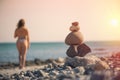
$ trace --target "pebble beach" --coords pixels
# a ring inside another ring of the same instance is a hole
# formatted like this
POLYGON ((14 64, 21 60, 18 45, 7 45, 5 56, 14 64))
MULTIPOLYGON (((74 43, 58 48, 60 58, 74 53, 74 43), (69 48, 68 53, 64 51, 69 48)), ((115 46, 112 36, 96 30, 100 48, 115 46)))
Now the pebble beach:
POLYGON ((26 68, 24 69, 19 69, 17 63, 9 63, 2 65, 0 65, 0 80, 120 80, 120 63, 119 65, 120 57, 120 53, 117 53, 109 57, 97 57, 93 55, 87 55, 84 57, 79 57, 77 56, 73 58, 67 57, 66 58, 50 59, 43 61, 39 59, 35 59, 34 61, 27 61, 26 64, 26 68))

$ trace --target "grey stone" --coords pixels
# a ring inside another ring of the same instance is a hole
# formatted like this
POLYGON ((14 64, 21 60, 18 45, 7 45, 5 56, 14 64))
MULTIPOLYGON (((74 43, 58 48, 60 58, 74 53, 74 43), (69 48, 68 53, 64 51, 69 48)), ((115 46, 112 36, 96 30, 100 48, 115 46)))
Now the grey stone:
POLYGON ((39 72, 42 77, 46 77, 47 75, 43 70, 39 70, 39 72))
POLYGON ((59 75, 59 71, 53 70, 54 71, 50 71, 52 72, 48 74, 55 76, 58 75, 59 75))
POLYGON ((21 79, 26 80, 30 80, 32 78, 28 77, 24 77, 21 79))
POLYGON ((34 62, 35 64, 40 65, 41 64, 41 60, 39 59, 35 59, 34 62))
POLYGON ((56 62, 63 63, 65 62, 65 59, 61 57, 60 56, 57 60, 56 58, 56 62))
POLYGON ((80 66, 78 67, 77 67, 73 69, 75 73, 79 73, 79 74, 83 75, 85 71, 84 67, 80 66))
POLYGON ((113 73, 109 70, 105 70, 103 71, 95 71, 91 76, 90 80, 112 80, 113 73))
POLYGON ((69 75, 71 74, 67 75, 69 74, 65 75, 62 74, 57 76, 57 80, 66 80, 64 79, 69 80, 75 80, 75 76, 73 75, 69 75))
POLYGON ((88 69, 85 69, 85 73, 83 74, 87 75, 91 75, 94 71, 94 70, 90 68, 86 68, 88 69))
POLYGON ((65 68, 68 70, 72 70, 71 66, 66 66, 65 68))
POLYGON ((83 66, 85 68, 93 68, 95 70, 100 70, 109 69, 109 65, 105 62, 101 60, 97 57, 92 55, 88 55, 90 56, 81 57, 77 56, 73 58, 67 58, 66 63, 65 61, 65 65, 66 65, 70 66, 74 68, 79 66, 83 66))
POLYGON ((31 77, 35 77, 31 71, 27 71, 25 75, 26 76, 31 77))

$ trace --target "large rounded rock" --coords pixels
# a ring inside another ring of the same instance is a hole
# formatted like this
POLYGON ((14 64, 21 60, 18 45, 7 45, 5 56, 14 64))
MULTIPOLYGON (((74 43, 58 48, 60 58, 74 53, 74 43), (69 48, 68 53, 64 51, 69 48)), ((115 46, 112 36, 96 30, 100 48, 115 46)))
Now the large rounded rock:
POLYGON ((65 43, 68 45, 78 45, 82 43, 83 41, 83 36, 81 32, 77 31, 78 32, 72 32, 68 34, 65 40, 65 43))
POLYGON ((98 57, 91 55, 86 55, 85 57, 81 57, 77 56, 73 58, 67 58, 65 65, 68 65, 74 67, 83 66, 85 68, 90 68, 94 70, 100 70, 109 69, 109 65, 105 62, 100 60, 98 57))
POLYGON ((72 57, 72 58, 76 56, 84 57, 85 55, 91 52, 91 50, 89 46, 88 46, 84 43, 80 44, 82 45, 70 45, 70 46, 67 50, 66 52, 67 56, 72 57))

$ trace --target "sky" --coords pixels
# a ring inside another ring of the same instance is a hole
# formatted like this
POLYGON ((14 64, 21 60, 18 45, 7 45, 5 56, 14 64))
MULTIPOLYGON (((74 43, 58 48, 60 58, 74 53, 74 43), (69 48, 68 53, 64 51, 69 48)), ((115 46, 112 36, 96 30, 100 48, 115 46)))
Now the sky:
POLYGON ((120 40, 120 0, 0 0, 0 42, 16 42, 16 39, 14 39, 14 32, 16 28, 16 26, 18 22, 21 18, 25 19, 26 25, 27 29, 28 28, 30 36, 30 41, 33 42, 64 42, 66 36, 70 33, 69 28, 70 27, 72 22, 77 21, 79 22, 80 30, 82 33, 84 37, 84 41, 103 41, 120 40))

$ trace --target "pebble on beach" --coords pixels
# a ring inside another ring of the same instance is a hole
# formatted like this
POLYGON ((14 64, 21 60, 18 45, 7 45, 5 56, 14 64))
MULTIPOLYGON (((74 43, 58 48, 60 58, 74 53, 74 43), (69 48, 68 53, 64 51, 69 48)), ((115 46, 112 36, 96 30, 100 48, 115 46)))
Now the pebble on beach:
MULTIPOLYGON (((0 80, 118 80, 120 79, 120 75, 118 74, 120 74, 119 70, 116 69, 117 65, 117 62, 115 67, 114 65, 114 68, 108 67, 113 64, 107 64, 110 62, 115 59, 116 59, 115 55, 114 58, 112 57, 107 57, 107 59, 99 58, 95 56, 91 55, 88 56, 83 57, 65 58, 59 58, 55 60, 56 59, 51 59, 47 60, 49 63, 46 62, 47 64, 44 62, 38 59, 37 59, 33 62, 38 66, 42 66, 39 64, 43 64, 44 63, 45 65, 41 68, 36 68, 35 70, 35 68, 31 70, 32 69, 26 70, 22 70, 19 72, 13 72, 15 73, 13 74, 4 74, 0 73, 0 80), (110 61, 108 60, 111 58, 113 58, 110 61)), ((117 60, 119 60, 118 58, 117 60)), ((10 69, 9 67, 8 69, 10 69)), ((4 70, 6 70, 5 68, 4 70)), ((14 71, 14 69, 12 70, 14 71)))

